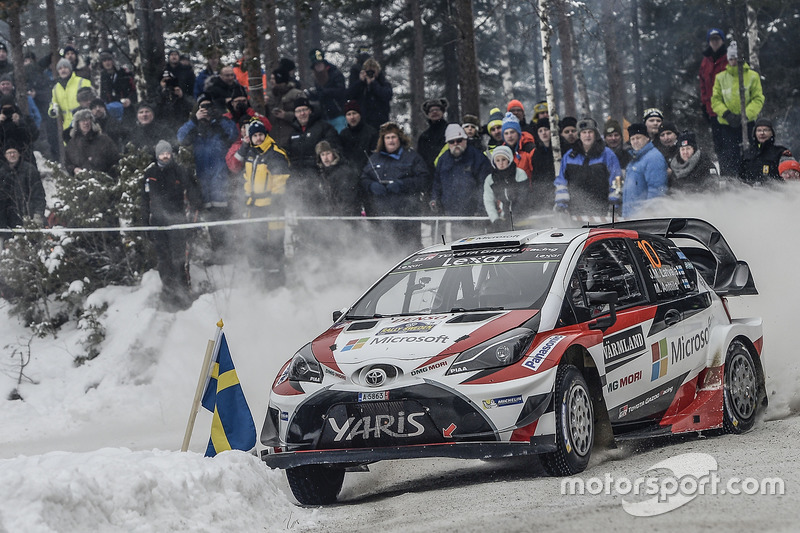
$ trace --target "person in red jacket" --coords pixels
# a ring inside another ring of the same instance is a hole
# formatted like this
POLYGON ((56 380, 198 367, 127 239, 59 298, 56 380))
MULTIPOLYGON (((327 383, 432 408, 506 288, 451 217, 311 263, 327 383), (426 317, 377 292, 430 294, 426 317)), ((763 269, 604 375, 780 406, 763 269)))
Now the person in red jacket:
POLYGON ((720 133, 720 126, 716 113, 712 110, 711 101, 716 75, 725 70, 728 64, 727 55, 727 45, 723 31, 712 27, 707 33, 707 39, 708 47, 704 50, 699 72, 700 96, 702 110, 711 127, 715 153, 719 154, 723 137, 720 133))

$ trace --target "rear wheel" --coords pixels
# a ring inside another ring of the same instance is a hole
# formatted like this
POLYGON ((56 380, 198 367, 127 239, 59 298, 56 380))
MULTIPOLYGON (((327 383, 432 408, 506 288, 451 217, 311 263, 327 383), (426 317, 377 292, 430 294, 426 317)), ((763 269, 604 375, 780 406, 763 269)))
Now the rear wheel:
POLYGON ((727 352, 724 371, 724 394, 723 425, 724 431, 728 433, 743 433, 753 427, 758 409, 759 375, 751 354, 741 341, 731 342, 727 352))
POLYGON ((558 368, 555 389, 556 442, 557 448, 555 452, 542 455, 542 463, 546 471, 552 476, 564 476, 577 474, 585 469, 589 461, 593 445, 595 429, 593 407, 588 385, 578 369, 570 364, 558 368))
POLYGON ((342 487, 345 473, 344 469, 317 465, 308 465, 285 469, 288 482, 293 494, 299 503, 306 505, 322 505, 334 503, 342 487))

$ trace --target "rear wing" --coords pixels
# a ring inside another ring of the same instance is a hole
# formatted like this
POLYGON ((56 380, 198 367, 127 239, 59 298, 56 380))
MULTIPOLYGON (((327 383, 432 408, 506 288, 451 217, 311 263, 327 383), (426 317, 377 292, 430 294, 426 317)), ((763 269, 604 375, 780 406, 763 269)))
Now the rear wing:
POLYGON ((720 232, 713 226, 704 220, 692 218, 660 218, 622 221, 592 227, 629 229, 661 236, 672 240, 679 239, 687 239, 703 246, 677 245, 702 274, 717 294, 727 296, 753 295, 758 294, 751 272, 747 263, 738 259, 720 232))

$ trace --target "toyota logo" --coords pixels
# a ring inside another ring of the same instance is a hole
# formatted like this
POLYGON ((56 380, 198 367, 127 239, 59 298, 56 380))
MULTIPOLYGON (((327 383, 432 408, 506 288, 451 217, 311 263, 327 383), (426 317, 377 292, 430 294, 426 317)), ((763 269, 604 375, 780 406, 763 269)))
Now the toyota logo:
POLYGON ((386 371, 381 368, 373 368, 367 372, 364 378, 366 385, 372 387, 378 387, 382 385, 386 382, 387 376, 386 371))

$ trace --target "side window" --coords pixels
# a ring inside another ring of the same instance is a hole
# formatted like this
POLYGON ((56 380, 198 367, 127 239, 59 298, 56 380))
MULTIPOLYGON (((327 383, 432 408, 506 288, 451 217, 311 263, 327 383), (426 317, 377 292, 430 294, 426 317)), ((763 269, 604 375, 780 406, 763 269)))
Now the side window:
POLYGON ((582 255, 577 264, 568 286, 562 321, 567 324, 574 320, 582 322, 606 313, 610 310, 608 305, 593 305, 589 303, 587 294, 593 292, 615 292, 618 296, 618 307, 623 308, 646 303, 647 298, 642 289, 633 261, 626 243, 620 239, 609 239, 592 244, 582 255))
POLYGON ((658 301, 668 301, 689 294, 697 294, 697 272, 693 265, 679 249, 669 242, 657 237, 647 237, 634 241, 636 251, 639 255, 649 278, 653 284, 658 301))

